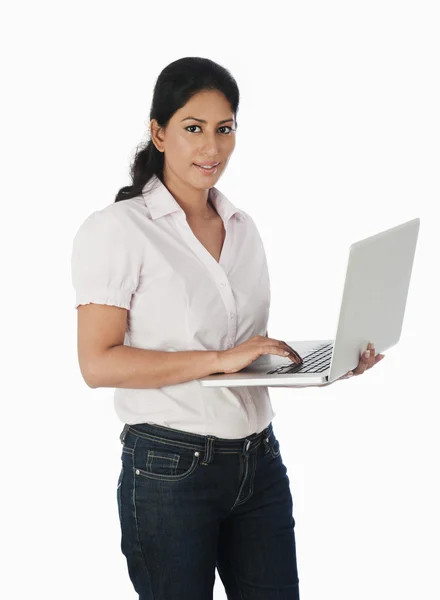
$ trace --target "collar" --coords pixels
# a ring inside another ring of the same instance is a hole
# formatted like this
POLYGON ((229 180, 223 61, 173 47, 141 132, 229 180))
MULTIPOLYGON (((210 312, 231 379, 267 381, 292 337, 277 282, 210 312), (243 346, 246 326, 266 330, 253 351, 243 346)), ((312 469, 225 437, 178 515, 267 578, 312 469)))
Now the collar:
MULTIPOLYGON (((142 196, 153 220, 162 216, 178 211, 184 213, 184 211, 167 188, 157 176, 153 175, 145 185, 142 190, 142 196)), ((209 191, 209 196, 218 213, 221 217, 225 224, 234 214, 240 221, 246 218, 243 212, 235 206, 217 188, 213 187, 209 191)))

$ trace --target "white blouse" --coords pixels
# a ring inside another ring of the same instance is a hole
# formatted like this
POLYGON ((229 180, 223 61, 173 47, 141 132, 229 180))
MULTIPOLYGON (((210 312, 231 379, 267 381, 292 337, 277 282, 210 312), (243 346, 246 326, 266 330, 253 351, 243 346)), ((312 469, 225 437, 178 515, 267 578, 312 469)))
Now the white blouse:
MULTIPOLYGON (((138 348, 173 352, 193 350, 221 350, 231 348, 255 335, 266 335, 270 304, 270 283, 264 245, 251 215, 238 209, 215 187, 210 188, 210 198, 224 224, 226 236, 218 263, 195 236, 187 222, 185 212, 158 177, 152 176, 138 197, 113 203, 89 215, 74 236, 71 260, 72 279, 76 294, 75 306, 90 303, 114 305, 128 309, 127 326, 124 343, 138 348)), ((267 386, 231 387, 204 387, 197 379, 174 385, 146 389, 115 388, 114 407, 120 420, 126 424, 150 423, 194 433, 225 438, 242 438, 266 428, 274 416, 267 386)))

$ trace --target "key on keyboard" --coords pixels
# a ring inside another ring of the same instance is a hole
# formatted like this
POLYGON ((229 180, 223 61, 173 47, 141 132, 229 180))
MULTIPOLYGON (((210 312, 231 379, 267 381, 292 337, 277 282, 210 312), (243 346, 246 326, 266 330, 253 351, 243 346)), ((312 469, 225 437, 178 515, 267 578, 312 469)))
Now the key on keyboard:
POLYGON ((324 372, 330 365, 333 348, 333 343, 321 345, 312 352, 303 358, 303 363, 299 364, 294 363, 284 364, 274 370, 267 372, 268 374, 303 373, 307 372, 312 373, 324 372))

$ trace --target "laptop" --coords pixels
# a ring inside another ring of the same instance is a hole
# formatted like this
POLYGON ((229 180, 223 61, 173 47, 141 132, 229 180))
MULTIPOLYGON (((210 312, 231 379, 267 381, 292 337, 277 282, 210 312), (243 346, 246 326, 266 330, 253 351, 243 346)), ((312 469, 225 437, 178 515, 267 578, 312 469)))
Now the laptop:
POLYGON ((382 353, 396 344, 400 338, 421 219, 416 218, 352 244, 349 249, 348 262, 335 338, 309 341, 283 340, 303 357, 303 363, 299 365, 277 355, 267 354, 263 355, 235 374, 216 373, 199 379, 202 386, 210 387, 263 386, 281 386, 322 385, 333 381, 357 367, 361 355, 371 340, 375 345, 375 354, 382 353))

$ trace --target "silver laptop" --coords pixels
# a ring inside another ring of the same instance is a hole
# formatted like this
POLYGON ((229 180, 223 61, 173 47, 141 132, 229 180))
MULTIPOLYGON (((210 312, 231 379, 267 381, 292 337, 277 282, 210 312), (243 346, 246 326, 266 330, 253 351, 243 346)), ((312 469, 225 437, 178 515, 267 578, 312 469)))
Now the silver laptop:
POLYGON ((203 386, 282 386, 321 385, 335 380, 357 366, 361 355, 370 341, 375 342, 375 354, 382 353, 399 342, 401 333, 420 223, 420 219, 416 218, 402 224, 359 241, 350 246, 347 269, 335 339, 305 341, 283 340, 299 353, 303 360, 301 365, 272 354, 263 355, 243 369, 233 374, 214 374, 198 379, 203 386))

